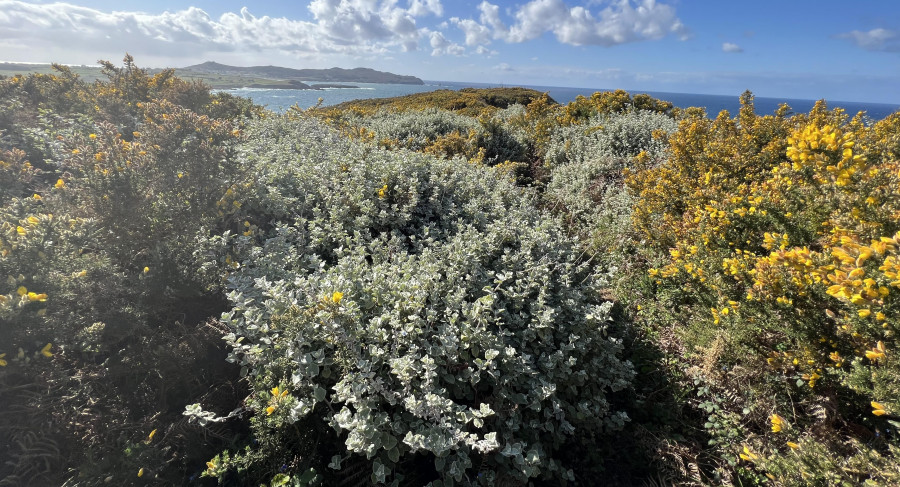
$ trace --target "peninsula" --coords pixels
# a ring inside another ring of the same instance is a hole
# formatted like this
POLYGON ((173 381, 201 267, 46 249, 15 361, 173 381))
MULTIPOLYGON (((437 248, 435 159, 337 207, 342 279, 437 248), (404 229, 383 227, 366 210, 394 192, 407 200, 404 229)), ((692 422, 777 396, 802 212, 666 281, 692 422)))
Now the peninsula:
POLYGON ((423 81, 417 77, 405 75, 401 75, 364 68, 345 69, 336 67, 327 69, 298 69, 275 66, 259 66, 241 67, 222 64, 212 61, 177 69, 178 76, 189 78, 197 77, 214 86, 216 81, 224 81, 231 77, 261 79, 276 81, 282 85, 288 84, 293 81, 301 82, 352 83, 377 83, 423 85, 423 81))
MULTIPOLYGON (((175 74, 183 79, 201 81, 214 89, 227 89, 247 87, 273 89, 307 89, 318 90, 328 88, 357 88, 351 83, 373 83, 423 85, 423 81, 417 77, 401 75, 364 68, 297 69, 273 66, 236 67, 213 62, 206 62, 201 64, 175 69, 175 74)), ((0 76, 12 76, 18 74, 50 74, 54 72, 51 64, 31 63, 12 63, 0 62, 0 76)), ((75 66, 69 65, 72 71, 88 82, 105 79, 100 67, 95 65, 85 65, 75 66)), ((163 70, 159 68, 146 68, 147 73, 154 74, 163 70)))

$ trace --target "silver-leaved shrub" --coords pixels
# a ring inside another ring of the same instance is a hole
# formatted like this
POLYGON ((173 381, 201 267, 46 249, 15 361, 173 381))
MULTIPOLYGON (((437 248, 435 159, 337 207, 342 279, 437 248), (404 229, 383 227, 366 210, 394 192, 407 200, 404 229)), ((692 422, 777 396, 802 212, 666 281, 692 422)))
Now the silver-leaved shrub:
MULTIPOLYGON (((585 123, 556 128, 547 149, 546 161, 551 168, 551 176, 544 195, 550 207, 567 216, 571 228, 605 250, 622 248, 631 222, 631 210, 634 199, 625 187, 623 171, 634 157, 643 152, 651 160, 663 160, 667 150, 667 135, 677 130, 677 123, 668 115, 647 111, 633 111, 623 113, 596 115, 585 123)), ((599 256, 601 262, 608 256, 599 256)))
POLYGON ((486 168, 402 150, 388 151, 340 137, 311 119, 273 116, 249 126, 239 156, 257 178, 241 201, 246 231, 226 234, 207 244, 229 262, 232 310, 223 316, 233 350, 228 360, 242 364, 255 389, 245 403, 257 414, 257 435, 296 428, 311 417, 322 418, 340 434, 347 451, 332 458, 331 467, 337 469, 354 455, 369 459, 373 483, 397 484, 402 479, 404 460, 431 461, 442 484, 487 485, 525 482, 531 478, 571 478, 572 474, 559 459, 560 448, 576 434, 593 435, 620 428, 628 417, 610 406, 608 396, 629 386, 633 373, 631 364, 618 358, 621 344, 608 334, 611 304, 598 297, 602 280, 593 275, 558 221, 535 208, 532 196, 486 168))
POLYGON ((360 117, 356 123, 375 133, 377 140, 388 139, 396 140, 400 146, 411 150, 420 151, 440 137, 455 133, 465 136, 470 132, 478 132, 480 128, 477 119, 450 111, 436 108, 430 108, 420 111, 399 111, 381 110, 368 117, 360 117))

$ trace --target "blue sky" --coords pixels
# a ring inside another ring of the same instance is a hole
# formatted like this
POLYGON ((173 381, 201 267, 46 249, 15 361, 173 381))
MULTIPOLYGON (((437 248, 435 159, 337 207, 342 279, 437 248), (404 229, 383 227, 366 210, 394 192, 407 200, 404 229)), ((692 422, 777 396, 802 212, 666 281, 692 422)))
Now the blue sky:
POLYGON ((209 60, 238 65, 270 64, 297 68, 364 67, 416 76, 428 80, 476 82, 735 95, 750 88, 757 96, 900 103, 900 2, 889 0, 756 0, 752 1, 646 0, 486 0, 472 1, 440 0, 172 1, 76 0, 57 2, 0 0, 0 61, 94 64, 98 59, 119 61, 127 50, 142 67, 180 67, 209 60))

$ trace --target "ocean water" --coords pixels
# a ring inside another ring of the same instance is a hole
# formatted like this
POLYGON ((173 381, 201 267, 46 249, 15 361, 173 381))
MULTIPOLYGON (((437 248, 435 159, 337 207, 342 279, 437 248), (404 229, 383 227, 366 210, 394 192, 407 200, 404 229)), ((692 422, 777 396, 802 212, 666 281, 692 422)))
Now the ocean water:
MULTIPOLYGON (((316 105, 320 100, 323 107, 358 99, 393 97, 442 89, 458 89, 466 87, 483 88, 505 86, 494 84, 435 81, 426 81, 424 85, 353 83, 356 88, 330 88, 318 90, 241 89, 223 90, 235 95, 247 97, 273 111, 282 112, 295 105, 305 109, 316 105)), ((671 102, 678 107, 704 107, 709 117, 715 117, 721 110, 727 110, 734 117, 740 108, 739 93, 732 96, 682 93, 646 92, 653 97, 671 102)), ((873 119, 878 120, 900 110, 900 104, 891 104, 833 101, 828 100, 829 108, 841 107, 851 116, 862 110, 873 119)), ((788 103, 793 113, 806 113, 813 107, 815 100, 756 97, 754 101, 757 114, 772 114, 783 103, 788 103)), ((580 95, 588 97, 596 91, 608 91, 604 89, 522 85, 526 87, 546 92, 556 101, 564 104, 574 100, 580 95)), ((641 93, 633 90, 632 94, 641 93)))
POLYGON ((266 106, 271 111, 282 112, 295 105, 302 109, 308 108, 318 104, 321 98, 321 106, 329 106, 357 99, 382 98, 394 97, 423 92, 433 91, 448 88, 428 83, 422 85, 387 84, 365 83, 342 83, 354 88, 328 88, 316 90, 267 89, 245 88, 220 90, 234 95, 250 98, 254 103, 266 106))

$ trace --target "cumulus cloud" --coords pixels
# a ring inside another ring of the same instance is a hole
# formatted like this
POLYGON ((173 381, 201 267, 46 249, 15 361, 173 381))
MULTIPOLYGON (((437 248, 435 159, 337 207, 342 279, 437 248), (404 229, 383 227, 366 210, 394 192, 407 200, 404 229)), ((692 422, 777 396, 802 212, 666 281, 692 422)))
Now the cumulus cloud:
POLYGON ((439 17, 443 15, 443 7, 440 0, 411 0, 409 9, 408 10, 409 14, 413 16, 424 16, 430 14, 432 14, 439 17))
POLYGON ((429 34, 430 39, 429 41, 432 48, 431 56, 451 55, 460 56, 464 54, 465 48, 460 45, 447 40, 442 33, 434 31, 429 34))
POLYGON ((729 53, 741 53, 745 50, 738 45, 733 43, 726 42, 722 44, 722 51, 729 53))
POLYGON ((900 52, 900 32, 880 28, 876 28, 868 31, 860 31, 856 30, 838 35, 837 37, 849 40, 858 47, 871 51, 900 52))
POLYGON ((491 57, 489 56, 494 56, 499 54, 499 52, 495 50, 490 49, 485 46, 477 46, 475 49, 475 53, 481 55, 491 57))
POLYGON ((469 19, 450 19, 465 35, 467 45, 484 45, 496 39, 511 43, 519 43, 535 39, 549 32, 553 34, 559 42, 572 45, 595 45, 608 46, 644 40, 658 39, 671 34, 685 40, 690 34, 685 25, 678 19, 672 6, 660 3, 655 0, 619 0, 597 12, 583 6, 571 7, 562 0, 531 0, 513 13, 514 22, 509 26, 500 19, 499 7, 485 0, 478 7, 480 13, 479 20, 469 19))
POLYGON ((492 37, 492 32, 487 26, 483 25, 472 19, 461 19, 454 17, 450 19, 464 34, 466 45, 473 46, 490 44, 492 37))
POLYGON ((133 11, 103 11, 65 3, 37 4, 14 0, 0 0, 0 36, 7 45, 29 46, 34 49, 68 46, 88 50, 97 50, 111 46, 136 52, 144 51, 160 55, 181 56, 203 50, 225 52, 239 51, 250 52, 272 49, 299 56, 332 53, 354 55, 385 52, 396 49, 416 50, 423 35, 415 22, 418 17, 444 15, 441 0, 409 0, 407 9, 396 5, 396 0, 313 0, 307 5, 314 21, 254 16, 246 6, 239 13, 228 12, 215 19, 199 8, 193 7, 178 11, 155 14, 133 11))

